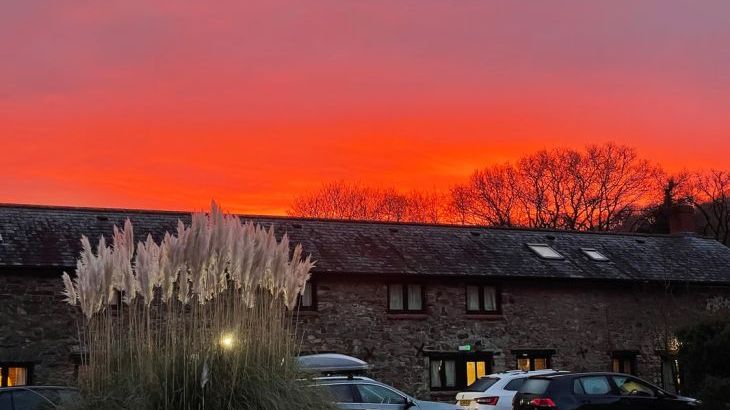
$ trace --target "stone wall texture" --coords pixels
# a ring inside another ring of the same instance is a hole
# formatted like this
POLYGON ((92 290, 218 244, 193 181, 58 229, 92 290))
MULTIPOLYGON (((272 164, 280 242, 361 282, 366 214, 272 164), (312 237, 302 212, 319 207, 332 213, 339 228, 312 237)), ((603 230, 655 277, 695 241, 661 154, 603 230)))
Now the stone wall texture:
MULTIPOLYGON (((470 344, 480 351, 493 353, 493 371, 516 369, 515 349, 555 349, 551 367, 568 370, 610 371, 610 352, 620 350, 638 350, 637 375, 660 384, 660 358, 656 352, 665 347, 664 339, 672 330, 711 315, 728 315, 727 309, 710 312, 707 301, 730 298, 730 287, 673 287, 670 292, 660 283, 623 283, 544 280, 506 280, 496 283, 501 289, 502 311, 500 315, 469 315, 465 313, 465 280, 457 277, 410 281, 424 285, 426 310, 423 314, 392 314, 387 312, 387 280, 382 278, 343 274, 316 278, 317 311, 299 313, 302 352, 338 352, 362 358, 373 365, 372 376, 422 398, 453 398, 453 392, 433 393, 429 390, 429 352, 456 352, 459 345, 470 344)), ((73 384, 74 366, 70 357, 76 344, 77 316, 73 309, 62 302, 60 277, 25 273, 0 272, 0 362, 34 362, 34 384, 73 384)))

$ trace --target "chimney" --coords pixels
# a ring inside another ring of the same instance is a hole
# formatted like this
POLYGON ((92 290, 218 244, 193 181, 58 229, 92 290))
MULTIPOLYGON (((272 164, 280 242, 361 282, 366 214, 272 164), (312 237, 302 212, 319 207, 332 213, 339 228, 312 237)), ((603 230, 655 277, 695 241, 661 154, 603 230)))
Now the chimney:
POLYGON ((689 204, 678 204, 671 207, 669 222, 670 234, 679 234, 696 233, 696 227, 694 215, 694 207, 689 204))

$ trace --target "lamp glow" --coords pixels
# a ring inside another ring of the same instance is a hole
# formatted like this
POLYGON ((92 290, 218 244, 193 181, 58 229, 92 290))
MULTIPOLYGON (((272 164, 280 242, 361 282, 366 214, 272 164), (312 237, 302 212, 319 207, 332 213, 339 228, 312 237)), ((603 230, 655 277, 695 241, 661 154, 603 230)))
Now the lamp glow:
POLYGON ((225 349, 232 349, 234 344, 234 340, 233 336, 229 334, 226 334, 221 337, 220 342, 221 347, 225 349))

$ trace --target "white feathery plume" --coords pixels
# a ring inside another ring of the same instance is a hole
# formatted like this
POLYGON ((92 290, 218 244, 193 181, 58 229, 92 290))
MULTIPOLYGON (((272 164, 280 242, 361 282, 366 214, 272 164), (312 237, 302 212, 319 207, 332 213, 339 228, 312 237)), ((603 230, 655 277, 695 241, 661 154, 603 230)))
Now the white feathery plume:
POLYGON ((64 271, 62 275, 65 290, 64 290, 63 294, 65 297, 64 301, 69 304, 76 306, 78 299, 76 288, 73 282, 68 274, 64 271))

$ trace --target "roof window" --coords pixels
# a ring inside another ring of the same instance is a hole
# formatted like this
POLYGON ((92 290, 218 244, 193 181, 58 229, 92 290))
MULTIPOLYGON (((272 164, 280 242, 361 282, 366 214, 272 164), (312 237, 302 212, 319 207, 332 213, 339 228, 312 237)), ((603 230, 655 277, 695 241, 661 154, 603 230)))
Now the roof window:
POLYGON ((595 261, 607 261, 610 259, 609 258, 597 250, 592 248, 581 248, 581 249, 585 255, 586 255, 591 259, 595 261))
POLYGON ((562 255, 554 249, 548 245, 543 243, 528 243, 527 246, 540 257, 546 259, 565 259, 562 255))

